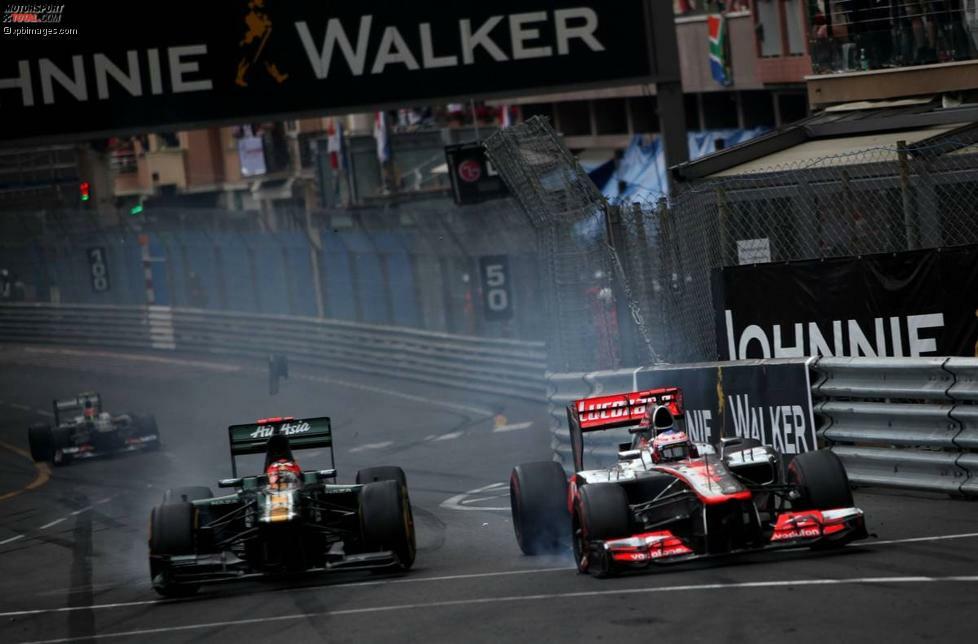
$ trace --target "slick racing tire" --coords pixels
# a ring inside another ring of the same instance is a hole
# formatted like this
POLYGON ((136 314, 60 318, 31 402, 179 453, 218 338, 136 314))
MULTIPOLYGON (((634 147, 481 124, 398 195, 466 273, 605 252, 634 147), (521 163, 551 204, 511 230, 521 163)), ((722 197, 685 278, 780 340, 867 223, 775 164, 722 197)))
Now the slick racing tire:
POLYGON ((199 589, 199 584, 184 584, 176 583, 169 579, 168 567, 161 557, 194 554, 194 530, 195 508, 188 502, 175 502, 155 507, 151 513, 149 546, 150 552, 150 567, 151 581, 155 590, 164 597, 176 597, 192 595, 199 589))
POLYGON ((854 506, 853 496, 845 468, 837 455, 826 449, 796 455, 788 467, 788 482, 796 487, 800 497, 791 503, 793 508, 803 510, 807 509, 824 510, 854 506))
POLYGON ((524 554, 533 556, 566 550, 571 532, 570 519, 567 506, 568 482, 562 466, 554 461, 524 463, 515 467, 511 474, 509 486, 512 517, 515 535, 519 546, 524 554))
POLYGON ((169 505, 200 500, 213 498, 213 493, 209 487, 201 486, 186 486, 169 489, 163 494, 163 505, 169 505))
POLYGON ((52 429, 49 425, 42 423, 32 424, 28 429, 28 434, 31 456, 35 462, 48 462, 52 461, 54 454, 54 437, 52 429))
POLYGON ((362 489, 360 501, 362 529, 365 545, 371 551, 392 550, 398 558, 400 569, 409 570, 414 562, 416 554, 416 538, 412 512, 406 487, 393 480, 387 480, 364 484, 362 489))
POLYGON ((406 476, 402 468, 394 466, 379 466, 360 470, 356 473, 355 484, 363 484, 390 480, 395 481, 406 489, 407 485, 406 476))
POLYGON ((581 488, 573 519, 575 560, 580 573, 589 573, 599 577, 608 576, 611 571, 607 553, 603 548, 593 553, 590 546, 591 542, 627 537, 630 533, 630 519, 627 495, 622 487, 615 483, 588 484, 581 488))
POLYGON ((57 427, 52 429, 52 442, 53 452, 51 462, 56 466, 62 466, 69 465, 72 461, 74 457, 70 454, 64 454, 62 448, 70 446, 72 443, 71 429, 67 427, 57 427))

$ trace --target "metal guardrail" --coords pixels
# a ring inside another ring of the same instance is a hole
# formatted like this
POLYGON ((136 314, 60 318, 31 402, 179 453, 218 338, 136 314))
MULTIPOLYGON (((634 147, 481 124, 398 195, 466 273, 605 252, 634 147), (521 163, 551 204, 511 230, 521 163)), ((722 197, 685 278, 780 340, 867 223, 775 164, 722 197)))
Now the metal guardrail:
MULTIPOLYGON (((840 456, 853 484, 931 491, 961 496, 978 496, 978 358, 821 358, 812 362, 812 398, 820 442, 840 456)), ((611 391, 633 391, 634 369, 611 372, 548 374, 548 396, 554 459, 571 469, 573 461, 564 408, 573 400, 611 391)), ((586 445, 587 455, 613 460, 621 435, 589 436, 586 445)), ((764 378, 762 368, 757 377, 764 378)))
POLYGON ((0 342, 47 343, 190 352, 266 359, 271 354, 286 354, 293 363, 361 372, 538 401, 545 396, 544 374, 546 359, 544 344, 463 336, 395 327, 302 317, 162 307, 139 307, 60 304, 0 304, 0 342))
POLYGON ((814 375, 812 390, 816 414, 821 419, 819 436, 842 458, 852 483, 942 492, 958 495, 978 496, 978 380, 978 358, 821 358, 812 365, 814 375))

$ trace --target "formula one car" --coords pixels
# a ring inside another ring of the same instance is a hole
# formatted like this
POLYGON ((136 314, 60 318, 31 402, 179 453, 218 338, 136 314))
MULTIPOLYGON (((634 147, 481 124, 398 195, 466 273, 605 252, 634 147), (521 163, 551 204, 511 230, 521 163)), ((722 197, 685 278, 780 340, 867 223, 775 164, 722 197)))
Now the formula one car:
POLYGON ((415 533, 405 474, 399 467, 376 467, 358 471, 355 484, 337 484, 330 418, 322 417, 305 419, 271 418, 229 427, 232 478, 219 481, 219 488, 233 488, 233 493, 215 497, 208 487, 186 487, 169 490, 151 514, 149 545, 150 576, 154 589, 164 597, 194 594, 202 583, 281 575, 349 569, 408 570, 413 564, 416 552, 415 533), (302 471, 296 463, 291 450, 329 448, 331 469, 302 471), (265 453, 264 474, 238 477, 236 458, 243 455, 265 453))
POLYGON ((113 415, 103 411, 101 397, 96 392, 85 392, 72 398, 53 401, 54 425, 39 423, 31 425, 27 431, 32 458, 38 462, 51 462, 56 465, 65 465, 77 458, 86 458, 116 453, 160 448, 160 436, 155 417, 128 413, 113 415))
POLYGON ((836 455, 827 449, 795 455, 792 460, 753 439, 725 438, 716 446, 691 442, 677 422, 682 420, 682 392, 677 388, 664 388, 578 400, 567 408, 575 471, 569 482, 560 463, 541 462, 518 465, 510 478, 511 507, 516 538, 524 554, 543 554, 571 543, 579 572, 603 576, 653 565, 735 553, 789 547, 833 548, 868 536, 862 511, 855 507, 845 469, 836 455), (609 468, 586 470, 583 462, 585 433, 626 427, 634 438, 619 445, 618 462, 609 468))

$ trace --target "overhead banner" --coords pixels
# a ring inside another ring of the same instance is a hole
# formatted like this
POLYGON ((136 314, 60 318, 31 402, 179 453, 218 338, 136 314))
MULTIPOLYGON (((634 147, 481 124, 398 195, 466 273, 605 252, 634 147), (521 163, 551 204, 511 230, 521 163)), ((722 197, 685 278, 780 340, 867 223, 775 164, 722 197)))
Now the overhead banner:
MULTIPOLYGON (((643 83, 664 77, 654 54, 652 6, 670 6, 658 0, 498 0, 480 3, 469 2, 368 0, 347 3, 286 0, 176 0, 138 5, 113 1, 67 0, 56 3, 5 4, 0 40, 0 113, 8 127, 0 128, 0 140, 41 140, 58 135, 93 136, 289 116, 370 111, 371 107, 419 104, 477 97, 516 95, 579 87, 643 83)), ((656 30, 671 26, 671 12, 656 22, 656 30)), ((670 77, 677 62, 667 60, 670 77)))
POLYGON ((978 356, 978 245, 860 257, 734 267, 713 271, 712 280, 718 351, 723 360, 809 356, 886 357, 950 356, 978 356))

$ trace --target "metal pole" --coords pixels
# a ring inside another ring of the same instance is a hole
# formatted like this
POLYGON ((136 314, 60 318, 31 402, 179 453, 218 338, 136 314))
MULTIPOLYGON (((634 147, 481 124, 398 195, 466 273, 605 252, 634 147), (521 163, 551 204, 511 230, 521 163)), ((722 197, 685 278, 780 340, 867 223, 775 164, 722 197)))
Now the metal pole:
POLYGON ((897 144, 898 159, 899 167, 904 229, 905 233, 905 249, 910 250, 915 249, 918 245, 915 233, 911 200, 911 194, 909 174, 910 174, 907 148, 906 141, 900 140, 897 144))
POLYGON ((480 141, 481 139, 480 131, 478 123, 478 119, 476 113, 474 103, 474 99, 470 99, 470 108, 473 120, 475 131, 476 141, 480 141))

